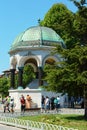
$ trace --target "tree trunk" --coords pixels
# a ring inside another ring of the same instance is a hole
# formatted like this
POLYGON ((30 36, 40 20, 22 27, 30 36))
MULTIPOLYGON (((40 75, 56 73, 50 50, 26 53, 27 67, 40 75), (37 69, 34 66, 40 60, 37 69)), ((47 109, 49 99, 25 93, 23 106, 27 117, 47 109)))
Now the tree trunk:
POLYGON ((86 115, 84 115, 87 120, 87 87, 85 85, 84 90, 84 103, 85 113, 84 114, 86 115))

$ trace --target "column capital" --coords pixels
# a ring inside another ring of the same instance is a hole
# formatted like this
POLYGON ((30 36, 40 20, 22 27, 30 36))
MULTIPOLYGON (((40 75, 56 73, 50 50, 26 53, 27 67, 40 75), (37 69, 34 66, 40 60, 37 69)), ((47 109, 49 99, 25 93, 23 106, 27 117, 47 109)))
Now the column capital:
POLYGON ((23 70, 24 67, 18 67, 18 70, 23 70))
POLYGON ((16 69, 12 68, 14 69, 10 69, 10 72, 14 72, 16 69))

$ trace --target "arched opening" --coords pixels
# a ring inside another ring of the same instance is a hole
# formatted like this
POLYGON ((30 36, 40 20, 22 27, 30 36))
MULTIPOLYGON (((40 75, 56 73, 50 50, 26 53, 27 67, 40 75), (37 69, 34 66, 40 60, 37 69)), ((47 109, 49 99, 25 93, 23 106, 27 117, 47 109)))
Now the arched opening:
POLYGON ((56 61, 52 58, 48 58, 45 62, 45 64, 47 64, 54 65, 56 61))
POLYGON ((33 58, 29 58, 29 59, 25 61, 24 66, 28 64, 28 65, 32 66, 33 69, 37 79, 38 77, 38 72, 37 61, 33 58))
POLYGON ((29 58, 29 59, 25 61, 23 71, 23 86, 25 87, 29 85, 30 83, 36 79, 38 79, 38 70, 37 61, 33 58, 29 58))
POLYGON ((23 84, 24 88, 30 83, 32 82, 32 79, 33 81, 36 77, 34 70, 34 69, 31 65, 27 63, 27 65, 26 63, 23 69, 23 84))
POLYGON ((37 65, 37 61, 33 58, 31 58, 27 60, 24 65, 27 64, 31 63, 35 65, 36 67, 37 65))

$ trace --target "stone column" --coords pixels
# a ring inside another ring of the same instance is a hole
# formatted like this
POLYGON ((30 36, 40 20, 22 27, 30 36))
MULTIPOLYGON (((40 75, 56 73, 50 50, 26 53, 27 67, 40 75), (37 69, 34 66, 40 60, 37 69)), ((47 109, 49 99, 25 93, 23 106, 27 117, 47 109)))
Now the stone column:
POLYGON ((43 85, 43 81, 42 78, 43 74, 43 70, 42 67, 38 67, 38 74, 39 82, 39 86, 43 85))
POLYGON ((10 69, 11 75, 11 79, 10 86, 12 89, 15 88, 15 69, 10 69))
POLYGON ((38 72, 39 71, 35 72, 36 80, 38 77, 38 72))
POLYGON ((18 86, 21 86, 22 88, 23 82, 23 67, 18 67, 19 72, 18 73, 18 86))

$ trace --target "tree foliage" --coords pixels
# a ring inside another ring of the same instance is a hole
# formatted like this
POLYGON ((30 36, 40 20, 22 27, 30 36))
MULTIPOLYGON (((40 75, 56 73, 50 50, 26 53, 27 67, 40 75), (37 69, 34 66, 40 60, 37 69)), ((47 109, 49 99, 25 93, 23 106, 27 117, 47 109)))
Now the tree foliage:
POLYGON ((46 74, 45 81, 46 79, 49 84, 48 88, 51 90, 58 92, 61 92, 66 93, 66 91, 69 95, 78 96, 83 96, 84 89, 85 88, 83 87, 87 85, 87 79, 86 81, 87 75, 87 47, 83 46, 76 46, 75 48, 69 49, 64 49, 58 46, 55 51, 55 53, 60 53, 62 57, 61 58, 65 59, 61 62, 58 62, 57 65, 54 66, 48 65, 45 66, 44 70, 46 74))
POLYGON ((70 0, 73 1, 75 5, 76 5, 78 9, 76 13, 74 13, 68 9, 65 5, 61 3, 55 4, 52 6, 46 14, 44 18, 40 23, 42 26, 46 26, 54 29, 63 39, 64 40, 67 47, 67 48, 71 48, 75 46, 74 45, 79 43, 85 45, 87 45, 86 35, 87 33, 87 13, 86 0, 82 0, 79 2, 75 0, 70 0))
POLYGON ((33 67, 27 64, 24 66, 23 75, 23 85, 24 87, 30 83, 35 77, 35 73, 34 72, 33 67))
POLYGON ((87 119, 87 46, 83 46, 77 45, 73 48, 69 49, 64 49, 59 46, 58 45, 55 51, 56 52, 54 53, 61 54, 61 58, 65 59, 61 62, 58 62, 57 65, 53 66, 48 66, 50 65, 45 66, 45 68, 44 70, 46 74, 45 75, 45 79, 48 83, 47 89, 52 90, 57 92, 68 93, 69 97, 70 96, 72 95, 76 97, 80 96, 84 97, 85 111, 85 116, 87 119))
POLYGON ((44 20, 41 21, 41 25, 43 26, 47 26, 48 27, 53 28, 53 30, 55 30, 63 39, 67 45, 68 49, 71 45, 72 47, 75 42, 74 33, 75 35, 73 27, 74 13, 69 10, 64 4, 60 3, 57 4, 54 4, 49 10, 46 15, 45 14, 44 20))
POLYGON ((77 6, 78 10, 75 15, 75 19, 73 24, 74 26, 78 41, 78 43, 79 41, 81 45, 87 45, 87 35, 86 37, 87 33, 87 21, 86 23, 87 19, 87 6, 84 6, 87 4, 86 1, 87 0, 80 0, 80 2, 78 2, 74 0, 72 0, 76 6, 77 6))
POLYGON ((0 92, 2 95, 4 97, 8 95, 8 91, 10 88, 10 79, 6 77, 2 77, 1 79, 0 77, 0 92))

